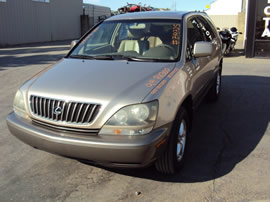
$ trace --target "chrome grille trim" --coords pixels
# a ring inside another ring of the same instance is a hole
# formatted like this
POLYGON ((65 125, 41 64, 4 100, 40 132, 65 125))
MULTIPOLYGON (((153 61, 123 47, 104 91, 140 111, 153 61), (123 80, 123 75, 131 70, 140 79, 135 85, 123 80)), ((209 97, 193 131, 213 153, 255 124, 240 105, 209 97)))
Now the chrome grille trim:
POLYGON ((84 104, 80 104, 80 105, 77 115, 75 122, 78 122, 79 118, 80 117, 82 108, 84 104))
POLYGON ((73 105, 73 109, 70 120, 71 120, 72 123, 74 118, 74 117, 77 106, 78 103, 75 103, 74 107, 73 105))
MULTIPOLYGON (((59 120, 63 121, 63 117, 64 113, 61 114, 61 119, 59 120)), ((64 102, 63 107, 65 110, 66 103, 67 102, 64 102)))
POLYGON ((41 102, 42 98, 38 98, 39 106, 39 111, 41 115, 42 116, 43 116, 42 113, 42 106, 41 102))
POLYGON ((33 119, 32 118, 32 123, 38 126, 48 128, 55 129, 53 130, 64 132, 71 132, 80 133, 84 133, 88 135, 97 135, 99 133, 99 129, 86 129, 80 128, 64 127, 51 124, 45 123, 44 122, 33 119))
POLYGON ((29 99, 30 103, 30 107, 32 115, 37 117, 41 119, 49 120, 55 122, 62 122, 66 124, 67 126, 68 124, 75 125, 87 125, 91 123, 96 117, 100 109, 101 105, 88 103, 69 101, 71 102, 67 102, 63 100, 48 98, 32 95, 31 95, 29 99), (59 113, 54 112, 60 106, 59 113))
POLYGON ((87 120, 88 123, 90 120, 90 118, 93 114, 96 108, 96 104, 95 107, 94 105, 92 109, 90 109, 91 111, 90 110, 90 115, 87 120))
POLYGON ((68 116, 70 111, 71 103, 68 103, 68 107, 65 119, 66 121, 68 118, 68 116))
POLYGON ((85 120, 86 114, 88 110, 89 106, 90 105, 87 105, 85 111, 84 109, 84 113, 82 119, 83 120, 85 120))

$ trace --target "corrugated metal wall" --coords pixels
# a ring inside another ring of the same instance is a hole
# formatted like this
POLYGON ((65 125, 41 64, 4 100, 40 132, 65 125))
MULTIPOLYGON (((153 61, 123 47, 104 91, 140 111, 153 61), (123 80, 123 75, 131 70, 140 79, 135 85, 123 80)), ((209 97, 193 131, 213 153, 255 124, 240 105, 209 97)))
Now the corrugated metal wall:
POLYGON ((50 3, 38 2, 30 0, 7 0, 7 2, 0 2, 0 46, 40 42, 60 40, 79 38, 80 36, 80 16, 82 13, 82 0, 50 0, 50 3))
POLYGON ((90 27, 94 25, 99 22, 99 16, 103 16, 104 15, 108 17, 112 16, 111 15, 111 9, 109 7, 105 7, 91 4, 83 4, 85 12, 85 15, 89 15, 90 21, 90 27))

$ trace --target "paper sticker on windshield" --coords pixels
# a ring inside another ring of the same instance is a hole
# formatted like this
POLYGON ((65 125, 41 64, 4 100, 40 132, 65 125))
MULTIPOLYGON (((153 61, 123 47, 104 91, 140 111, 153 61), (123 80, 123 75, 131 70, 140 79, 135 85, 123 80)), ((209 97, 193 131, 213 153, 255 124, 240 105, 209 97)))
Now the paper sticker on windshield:
POLYGON ((172 43, 171 41, 172 45, 179 45, 180 43, 180 24, 173 24, 173 28, 172 39, 172 43))

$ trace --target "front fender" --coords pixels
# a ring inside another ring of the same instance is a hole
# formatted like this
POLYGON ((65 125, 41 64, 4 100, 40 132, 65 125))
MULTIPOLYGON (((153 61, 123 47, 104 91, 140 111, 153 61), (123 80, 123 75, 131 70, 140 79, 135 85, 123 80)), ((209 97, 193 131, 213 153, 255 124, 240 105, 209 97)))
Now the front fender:
POLYGON ((177 67, 171 71, 159 84, 159 85, 148 94, 142 102, 146 102, 157 99, 159 102, 159 107, 157 120, 155 128, 157 128, 161 126, 174 121, 177 112, 179 108, 187 96, 189 91, 190 85, 188 78, 188 76, 185 71, 182 70, 182 68, 177 68, 177 67))

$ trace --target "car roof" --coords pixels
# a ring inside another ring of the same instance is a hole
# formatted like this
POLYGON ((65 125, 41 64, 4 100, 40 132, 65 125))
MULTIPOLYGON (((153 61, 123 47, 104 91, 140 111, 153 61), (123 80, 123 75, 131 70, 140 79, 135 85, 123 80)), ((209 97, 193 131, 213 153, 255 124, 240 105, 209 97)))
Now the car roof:
POLYGON ((106 20, 106 21, 123 20, 143 19, 181 19, 182 19, 183 15, 191 12, 186 11, 180 11, 176 12, 168 11, 148 11, 146 12, 139 12, 123 14, 114 16, 106 20))

